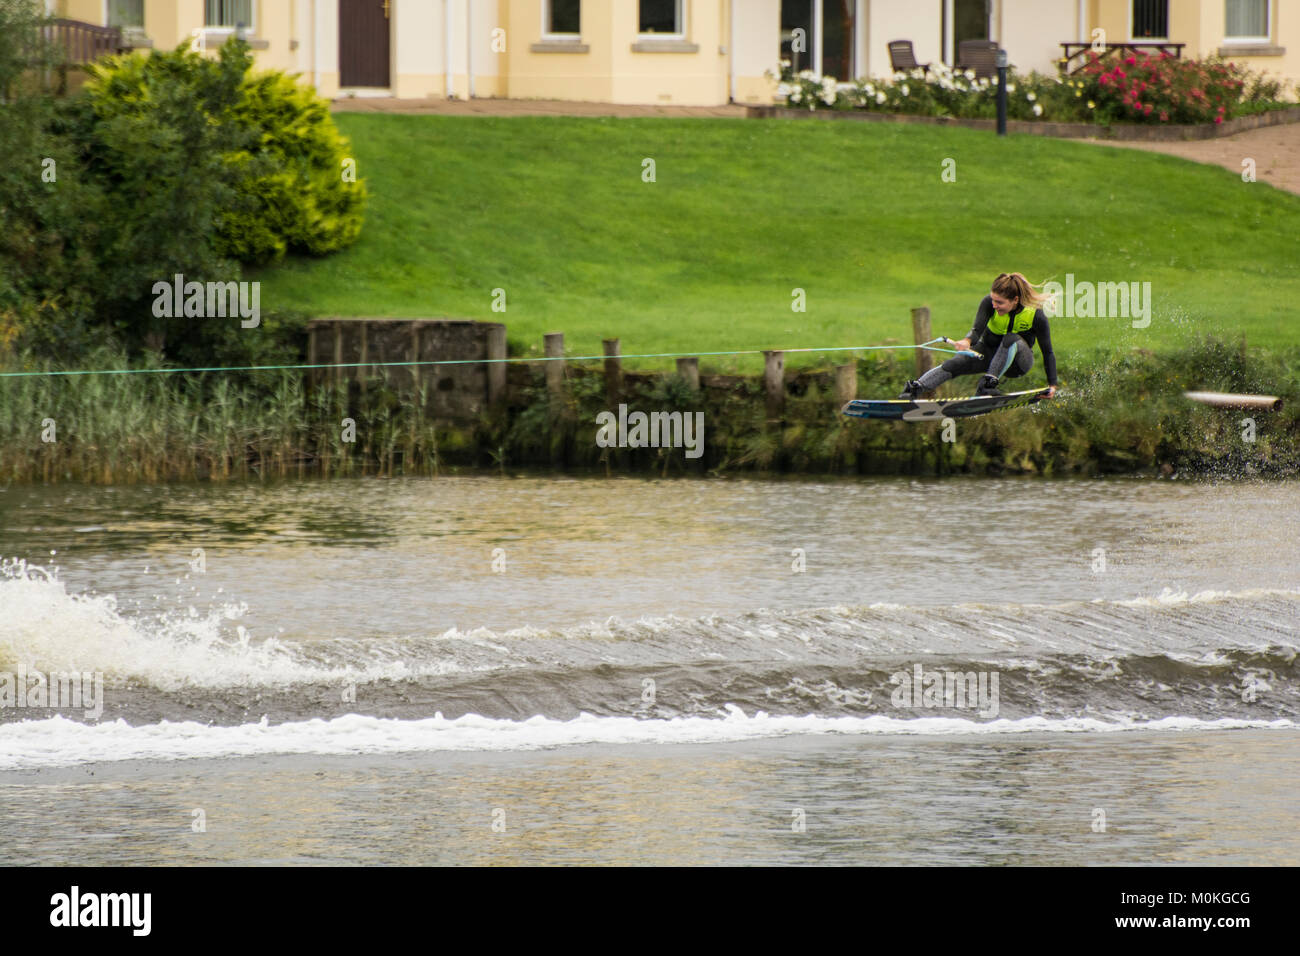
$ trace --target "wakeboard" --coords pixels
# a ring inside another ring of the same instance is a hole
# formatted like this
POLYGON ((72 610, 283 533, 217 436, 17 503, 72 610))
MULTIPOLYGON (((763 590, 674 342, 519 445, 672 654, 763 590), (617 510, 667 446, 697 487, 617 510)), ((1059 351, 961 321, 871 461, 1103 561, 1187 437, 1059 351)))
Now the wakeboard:
POLYGON ((1046 397, 1049 387, 997 395, 975 396, 933 400, 913 399, 859 399, 848 402, 841 410, 844 415, 858 418, 899 420, 913 422, 975 416, 1002 409, 1032 404, 1046 397))

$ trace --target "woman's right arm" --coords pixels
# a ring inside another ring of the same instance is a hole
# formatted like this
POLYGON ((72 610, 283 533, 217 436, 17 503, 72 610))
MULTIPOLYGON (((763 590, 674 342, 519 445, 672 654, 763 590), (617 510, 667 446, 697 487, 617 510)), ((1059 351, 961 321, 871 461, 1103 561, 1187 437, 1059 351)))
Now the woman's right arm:
POLYGON ((978 341, 985 331, 989 320, 994 311, 991 295, 986 295, 978 307, 973 327, 963 341, 965 345, 959 345, 959 348, 970 349, 970 343, 978 341))

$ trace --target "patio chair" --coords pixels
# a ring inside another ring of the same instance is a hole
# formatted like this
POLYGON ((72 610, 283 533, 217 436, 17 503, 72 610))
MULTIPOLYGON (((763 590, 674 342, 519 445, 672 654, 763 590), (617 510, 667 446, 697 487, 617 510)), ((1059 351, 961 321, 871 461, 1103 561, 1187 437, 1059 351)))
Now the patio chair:
POLYGON ((912 41, 908 40, 889 41, 888 46, 892 71, 897 72, 904 72, 918 68, 928 71, 929 63, 919 64, 915 59, 912 41))
POLYGON ((998 49, 997 43, 989 40, 966 40, 959 43, 957 70, 972 70, 978 78, 993 79, 997 77, 996 56, 998 49))

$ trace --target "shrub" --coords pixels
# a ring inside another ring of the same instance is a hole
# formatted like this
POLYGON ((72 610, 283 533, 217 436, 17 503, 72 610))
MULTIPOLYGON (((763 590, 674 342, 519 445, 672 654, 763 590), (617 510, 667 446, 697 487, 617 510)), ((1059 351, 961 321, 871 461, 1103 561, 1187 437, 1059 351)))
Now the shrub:
POLYGON ((248 148, 227 154, 226 161, 242 173, 238 190, 244 201, 235 209, 222 215, 219 231, 220 248, 244 263, 259 263, 279 258, 290 250, 323 256, 352 244, 360 233, 365 195, 364 183, 344 181, 342 164, 349 155, 349 145, 330 116, 327 102, 289 76, 276 70, 249 75, 242 85, 240 98, 232 113, 235 121, 251 133, 248 148))
POLYGON ((1120 118, 1142 122, 1177 123, 1222 123, 1242 100, 1248 70, 1215 58, 1203 61, 1179 59, 1162 52, 1158 55, 1130 54, 1121 60, 1090 54, 1089 61, 1079 72, 1091 85, 1090 94, 1100 104, 1105 104, 1120 118))
MULTIPOLYGON (((1009 68, 1007 111, 1010 119, 1088 122, 1204 123, 1284 105, 1285 84, 1216 58, 1204 61, 1182 60, 1166 55, 1131 55, 1122 60, 1092 55, 1086 66, 1073 76, 1047 76, 1034 72, 1022 75, 1009 68)), ((869 111, 969 118, 996 116, 997 82, 935 63, 926 71, 918 68, 886 78, 866 78, 844 83, 831 77, 819 78, 812 71, 791 72, 788 61, 783 61, 777 95, 784 95, 788 106, 811 109, 857 109, 869 111)))

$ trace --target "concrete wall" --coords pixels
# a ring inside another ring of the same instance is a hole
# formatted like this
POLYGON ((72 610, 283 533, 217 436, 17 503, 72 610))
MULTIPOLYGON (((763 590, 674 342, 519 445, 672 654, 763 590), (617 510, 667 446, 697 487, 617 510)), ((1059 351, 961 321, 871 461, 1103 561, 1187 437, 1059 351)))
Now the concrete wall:
POLYGON ((777 82, 766 79, 764 73, 769 70, 779 77, 780 0, 730 0, 730 5, 735 11, 731 40, 726 42, 730 43, 735 77, 734 97, 737 103, 764 105, 773 103, 777 82))
MULTIPOLYGON (((637 104, 714 105, 727 102, 729 94, 728 13, 730 0, 685 0, 683 34, 681 39, 657 39, 638 36, 638 0, 607 0, 583 3, 579 42, 569 44, 542 39, 543 0, 502 0, 503 17, 511 44, 506 60, 505 95, 516 98, 545 98, 637 104)), ((761 0, 756 9, 766 16, 770 0, 761 0)), ((771 31, 770 49, 778 48, 776 26, 771 31)), ((751 95, 757 86, 755 77, 749 79, 751 95)), ((753 43, 746 43, 746 50, 757 51, 753 43)))
POLYGON ((1075 42, 1078 38, 1078 22, 1076 0, 1054 0, 1050 3, 1039 0, 1003 0, 998 5, 998 18, 995 35, 1000 38, 1000 46, 1008 52, 1008 61, 1021 73, 1033 71, 1053 76, 1057 73, 1057 62, 1063 54, 1060 42, 1075 42))
MULTIPOLYGON (((460 360, 477 360, 505 357, 505 325, 467 320, 389 320, 363 319, 322 319, 309 321, 308 364, 369 363, 460 360)), ((449 421, 472 421, 489 406, 489 380, 495 372, 498 383, 504 383, 505 364, 477 361, 461 365, 380 367, 311 370, 309 378, 316 384, 338 381, 358 382, 379 377, 399 392, 411 394, 418 380, 426 395, 425 409, 431 414, 449 421)))

